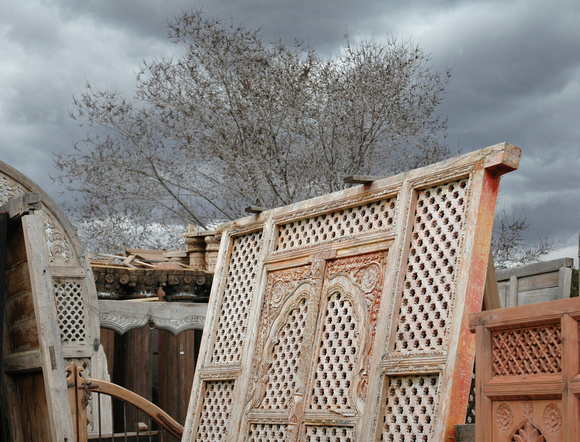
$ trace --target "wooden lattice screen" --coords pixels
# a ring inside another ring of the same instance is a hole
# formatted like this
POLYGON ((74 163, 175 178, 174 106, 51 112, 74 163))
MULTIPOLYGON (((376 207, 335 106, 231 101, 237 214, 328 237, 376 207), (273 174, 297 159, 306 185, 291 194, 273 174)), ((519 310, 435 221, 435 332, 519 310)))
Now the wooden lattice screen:
POLYGON ((473 314, 469 316, 469 322, 477 337, 476 396, 476 440, 484 442, 508 441, 569 442, 580 440, 580 298, 572 298, 473 314))
POLYGON ((467 327, 467 313, 481 310, 494 211, 500 175, 518 168, 520 151, 512 145, 500 144, 438 164, 239 220, 221 227, 222 241, 185 428, 184 441, 250 440, 259 441, 301 440, 310 441, 442 441, 453 435, 453 425, 464 422, 473 364, 474 340, 467 327))

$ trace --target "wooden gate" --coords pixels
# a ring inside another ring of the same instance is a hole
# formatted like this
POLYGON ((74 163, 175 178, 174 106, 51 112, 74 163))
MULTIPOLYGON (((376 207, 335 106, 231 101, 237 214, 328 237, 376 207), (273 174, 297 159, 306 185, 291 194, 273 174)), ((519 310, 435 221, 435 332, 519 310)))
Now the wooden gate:
POLYGON ((467 313, 481 310, 499 176, 518 167, 519 149, 503 143, 438 164, 236 221, 221 227, 222 240, 184 434, 184 441, 245 440, 267 441, 290 440, 426 440, 441 441, 453 436, 453 425, 464 422, 473 364, 474 340, 467 327, 467 313))
MULTIPOLYGON (((64 367, 74 361, 94 378, 107 378, 106 363, 99 339, 100 334, 97 298, 91 269, 83 248, 76 238, 73 228, 55 203, 32 182, 6 164, 0 162, 0 201, 6 227, 6 235, 0 242, 6 258, 4 297, 1 301, 6 312, 3 316, 5 337, 2 355, 2 401, 7 407, 1 411, 9 430, 9 438, 14 441, 44 440, 61 442, 74 440, 64 367)), ((91 432, 96 424, 90 407, 88 412, 91 432)), ((111 427, 109 422, 100 422, 101 427, 111 427)))

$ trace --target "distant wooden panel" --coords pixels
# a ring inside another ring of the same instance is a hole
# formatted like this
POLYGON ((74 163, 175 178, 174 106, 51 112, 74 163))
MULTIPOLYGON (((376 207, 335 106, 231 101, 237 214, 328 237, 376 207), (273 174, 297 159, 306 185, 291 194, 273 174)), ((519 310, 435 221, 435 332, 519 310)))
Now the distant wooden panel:
POLYGON ((444 441, 454 436, 454 425, 464 422, 473 364, 474 340, 467 327, 467 313, 481 309, 487 271, 492 225, 500 175, 518 167, 520 150, 504 143, 435 165, 282 208, 268 211, 219 227, 222 240, 185 428, 183 441, 246 440, 331 440, 336 441, 413 440, 444 441))
POLYGON ((501 307, 507 307, 530 304, 560 299, 570 298, 573 258, 564 258, 545 262, 536 263, 511 269, 496 270, 496 276, 500 297, 501 307))

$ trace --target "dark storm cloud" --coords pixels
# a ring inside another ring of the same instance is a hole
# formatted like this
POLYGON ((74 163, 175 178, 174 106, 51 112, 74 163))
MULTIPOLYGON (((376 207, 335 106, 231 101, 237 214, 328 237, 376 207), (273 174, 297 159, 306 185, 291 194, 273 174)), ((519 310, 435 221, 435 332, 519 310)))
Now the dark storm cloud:
POLYGON ((0 158, 24 172, 55 196, 48 174, 52 173, 52 152, 70 150, 73 142, 82 138, 82 133, 67 116, 72 104, 72 95, 80 93, 87 79, 100 88, 123 90, 130 96, 136 72, 142 60, 171 55, 177 49, 167 41, 167 22, 184 10, 201 9, 207 14, 254 29, 261 28, 265 39, 303 40, 325 56, 333 55, 343 43, 345 33, 354 41, 371 37, 379 41, 391 35, 401 39, 411 39, 432 54, 432 62, 440 71, 450 65, 453 70, 446 98, 440 110, 449 120, 449 145, 466 152, 506 140, 524 149, 520 169, 502 179, 501 204, 520 210, 523 205, 532 227, 528 235, 532 241, 538 236, 551 235, 559 242, 560 252, 576 257, 578 225, 575 220, 580 219, 580 148, 580 2, 564 0, 548 2, 536 0, 492 1, 403 1, 363 0, 356 3, 344 0, 289 1, 275 0, 217 0, 207 1, 165 0, 63 0, 23 0, 3 3, 0 18, 0 158))

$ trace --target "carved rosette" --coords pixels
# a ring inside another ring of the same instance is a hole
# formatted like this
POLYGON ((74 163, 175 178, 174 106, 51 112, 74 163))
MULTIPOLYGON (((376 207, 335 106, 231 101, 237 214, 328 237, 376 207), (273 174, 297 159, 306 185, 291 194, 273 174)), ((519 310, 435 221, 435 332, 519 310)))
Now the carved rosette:
POLYGON ((496 412, 496 423, 498 428, 502 431, 507 431, 512 427, 514 419, 513 411, 509 405, 503 402, 498 408, 496 412))

